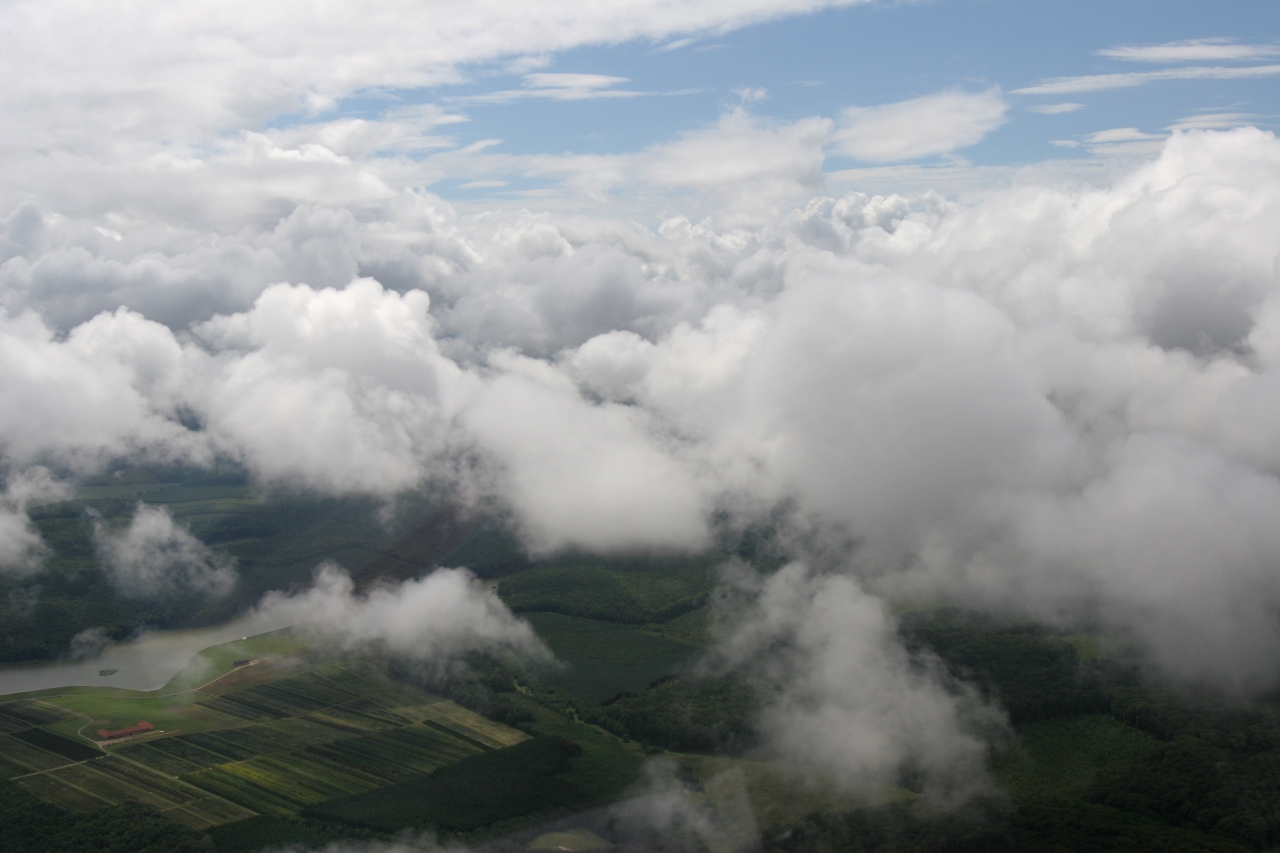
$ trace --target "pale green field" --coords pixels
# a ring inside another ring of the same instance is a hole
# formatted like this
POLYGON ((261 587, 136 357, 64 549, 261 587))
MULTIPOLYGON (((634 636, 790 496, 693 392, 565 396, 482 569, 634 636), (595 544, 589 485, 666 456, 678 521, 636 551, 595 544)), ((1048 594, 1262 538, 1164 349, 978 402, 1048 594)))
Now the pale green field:
POLYGON ((192 733, 245 725, 245 721, 198 705, 207 696, 195 690, 234 672, 233 662, 242 659, 268 659, 295 654, 305 649, 305 644, 289 628, 211 647, 201 652, 162 689, 150 692, 134 691, 103 687, 82 687, 43 691, 39 695, 41 701, 67 710, 77 715, 76 719, 53 724, 46 728, 69 737, 96 741, 97 728, 121 728, 145 720, 164 732, 192 733))
POLYGON ((527 846, 529 850, 578 851, 607 850, 613 845, 586 829, 576 829, 566 831, 547 833, 536 838, 527 846))

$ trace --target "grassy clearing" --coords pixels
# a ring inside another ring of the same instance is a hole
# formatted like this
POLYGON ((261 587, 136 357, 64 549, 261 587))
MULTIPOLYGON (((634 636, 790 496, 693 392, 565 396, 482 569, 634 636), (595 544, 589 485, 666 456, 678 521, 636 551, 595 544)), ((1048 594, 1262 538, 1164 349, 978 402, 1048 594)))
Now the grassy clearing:
POLYGON ((653 635, 634 626, 574 617, 553 613, 528 613, 526 617, 559 660, 567 665, 564 670, 544 673, 545 680, 568 691, 591 704, 601 702, 619 693, 642 690, 655 680, 686 667, 700 652, 699 647, 653 635))
MULTIPOLYGON (((174 676, 159 693, 171 693, 205 686, 214 679, 221 677, 224 683, 234 684, 235 677, 241 675, 252 675, 258 672, 257 666, 237 670, 233 665, 236 660, 266 659, 271 660, 295 655, 306 648, 306 642, 292 629, 286 628, 207 648, 197 654, 183 671, 174 676)), ((275 672, 270 677, 279 677, 275 672)))
POLYGON ((576 853, 580 851, 606 850, 612 848, 612 844, 586 829, 575 829, 543 834, 534 839, 528 846, 528 850, 572 851, 576 853))
MULTIPOLYGON (((813 813, 844 812, 872 804, 866 796, 858 797, 840 793, 836 785, 827 783, 803 772, 773 763, 699 755, 680 755, 679 760, 691 769, 704 791, 703 800, 711 806, 724 825, 732 825, 740 816, 741 809, 748 804, 754 821, 762 829, 796 822, 813 813)), ((909 792, 887 788, 874 802, 883 802, 912 796, 909 792)))
POLYGON ((188 732, 209 730, 240 724, 239 720, 201 706, 194 701, 200 696, 188 694, 177 696, 157 696, 138 694, 134 697, 82 695, 55 696, 47 700, 79 715, 52 727, 54 731, 74 738, 80 729, 95 741, 98 728, 114 729, 136 724, 141 720, 148 720, 159 730, 171 732, 180 731, 188 732))

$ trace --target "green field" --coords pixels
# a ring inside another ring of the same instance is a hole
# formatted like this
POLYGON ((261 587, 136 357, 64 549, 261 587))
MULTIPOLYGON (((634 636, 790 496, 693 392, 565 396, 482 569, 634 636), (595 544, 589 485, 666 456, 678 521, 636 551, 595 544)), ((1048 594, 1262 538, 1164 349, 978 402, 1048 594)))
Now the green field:
POLYGON ((453 703, 388 677, 378 666, 359 662, 307 664, 290 632, 277 632, 205 651, 200 662, 170 685, 215 675, 216 681, 176 693, 138 694, 106 688, 88 688, 0 704, 0 773, 41 799, 71 810, 91 810, 126 802, 141 802, 197 830, 262 815, 288 816, 309 805, 403 783, 472 756, 500 751, 528 738, 522 733, 485 719, 453 703), (91 738, 98 727, 130 724, 146 718, 159 730, 120 742, 99 744, 91 738), (263 655, 262 663, 216 676, 241 654, 263 655))

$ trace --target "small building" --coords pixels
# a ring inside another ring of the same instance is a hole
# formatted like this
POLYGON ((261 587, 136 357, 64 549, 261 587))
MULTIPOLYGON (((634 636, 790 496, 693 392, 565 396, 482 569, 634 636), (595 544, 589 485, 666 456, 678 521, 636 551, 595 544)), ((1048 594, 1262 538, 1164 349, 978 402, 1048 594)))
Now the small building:
POLYGON ((252 661, 248 659, 243 660, 237 660, 233 662, 233 668, 237 668, 249 665, 252 661))
POLYGON ((115 739, 154 730, 154 725, 147 721, 143 720, 135 725, 117 730, 98 729, 98 734, 101 740, 106 740, 115 739))

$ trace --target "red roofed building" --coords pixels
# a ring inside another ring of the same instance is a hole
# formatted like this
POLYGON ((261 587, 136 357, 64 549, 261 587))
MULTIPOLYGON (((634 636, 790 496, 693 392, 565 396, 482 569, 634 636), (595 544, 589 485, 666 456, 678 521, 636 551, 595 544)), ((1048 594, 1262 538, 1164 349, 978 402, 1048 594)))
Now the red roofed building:
POLYGON ((103 740, 114 739, 150 731, 154 730, 155 726, 144 719, 135 725, 117 730, 98 729, 98 735, 103 740))

